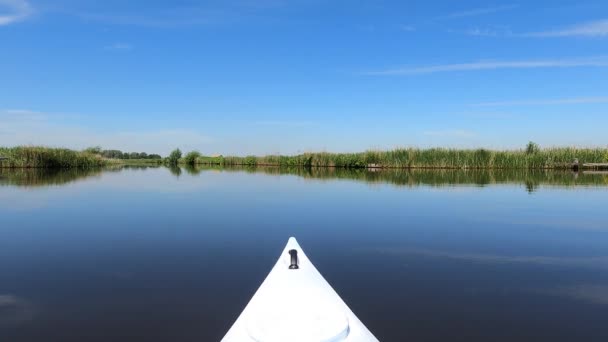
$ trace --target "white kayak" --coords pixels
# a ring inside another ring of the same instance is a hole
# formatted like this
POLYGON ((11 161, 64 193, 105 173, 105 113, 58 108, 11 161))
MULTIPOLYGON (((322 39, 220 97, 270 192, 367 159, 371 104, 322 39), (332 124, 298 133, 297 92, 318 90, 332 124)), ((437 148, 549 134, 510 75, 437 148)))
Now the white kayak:
POLYGON ((360 321, 317 270, 304 253, 293 236, 289 241, 276 264, 236 321, 221 342, 379 342, 374 336, 360 321))

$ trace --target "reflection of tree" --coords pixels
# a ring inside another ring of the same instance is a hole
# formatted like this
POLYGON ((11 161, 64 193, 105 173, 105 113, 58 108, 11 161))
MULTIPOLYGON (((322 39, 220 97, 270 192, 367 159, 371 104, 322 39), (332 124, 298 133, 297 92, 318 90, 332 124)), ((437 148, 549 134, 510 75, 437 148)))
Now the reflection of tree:
POLYGON ((190 175, 199 175, 203 170, 203 169, 194 165, 187 164, 185 167, 186 172, 190 175))
POLYGON ((181 168, 178 166, 170 166, 169 169, 171 173, 177 177, 181 176, 182 172, 181 168))

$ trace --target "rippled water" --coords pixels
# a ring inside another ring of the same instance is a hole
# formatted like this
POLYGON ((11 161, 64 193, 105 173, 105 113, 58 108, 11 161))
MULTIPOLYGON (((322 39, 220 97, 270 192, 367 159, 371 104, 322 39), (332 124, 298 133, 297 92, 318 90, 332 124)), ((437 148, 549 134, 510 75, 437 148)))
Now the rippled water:
POLYGON ((564 172, 364 171, 331 170, 120 168, 86 173, 73 171, 0 170, 0 341, 219 341, 270 270, 289 236, 296 236, 312 262, 380 341, 607 341, 608 333, 608 175, 564 172))

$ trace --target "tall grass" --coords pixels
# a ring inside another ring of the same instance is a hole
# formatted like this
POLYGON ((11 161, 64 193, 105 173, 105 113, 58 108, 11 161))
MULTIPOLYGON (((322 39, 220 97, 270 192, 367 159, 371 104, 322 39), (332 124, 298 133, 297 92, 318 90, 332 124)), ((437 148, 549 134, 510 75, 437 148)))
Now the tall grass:
POLYGON ((426 149, 409 148, 386 151, 369 151, 358 153, 309 153, 293 156, 268 156, 258 157, 254 156, 240 157, 197 157, 197 164, 232 166, 230 165, 261 166, 291 166, 314 167, 359 168, 375 167, 380 168, 425 168, 448 169, 561 169, 570 168, 574 159, 578 159, 580 163, 599 163, 608 162, 608 149, 600 148, 556 148, 527 150, 505 150, 501 151, 482 149, 454 149, 436 148, 426 149))
MULTIPOLYGON (((328 167, 345 168, 413 168, 456 169, 561 169, 570 168, 573 161, 577 158, 580 163, 608 163, 608 148, 553 148, 545 149, 529 148, 520 150, 454 149, 436 148, 426 149, 408 148, 385 151, 369 151, 358 153, 308 153, 292 156, 272 155, 268 156, 224 157, 225 156, 213 157, 200 156, 196 153, 189 153, 187 158, 180 160, 181 155, 175 155, 175 165, 179 161, 191 164, 234 166, 328 167)), ((9 158, 0 162, 0 167, 19 168, 86 168, 97 167, 120 162, 106 159, 96 154, 57 148, 28 146, 26 147, 0 148, 0 156, 9 158)))
POLYGON ((107 160, 98 155, 61 148, 53 148, 34 146, 22 146, 9 148, 0 147, 0 156, 9 158, 0 162, 0 167, 9 168, 77 168, 83 169, 103 166, 107 164, 107 160))

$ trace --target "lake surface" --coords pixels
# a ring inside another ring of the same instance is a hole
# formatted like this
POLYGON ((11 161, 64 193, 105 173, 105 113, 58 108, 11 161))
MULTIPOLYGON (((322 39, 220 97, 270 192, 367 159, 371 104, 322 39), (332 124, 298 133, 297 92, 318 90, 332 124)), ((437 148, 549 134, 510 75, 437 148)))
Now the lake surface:
POLYGON ((0 170, 0 341, 14 342, 31 341, 220 341, 276 261, 289 236, 295 236, 311 260, 362 321, 382 341, 608 341, 608 175, 564 172, 380 171, 241 169, 172 169, 162 168, 122 168, 84 173, 73 171, 0 170))

